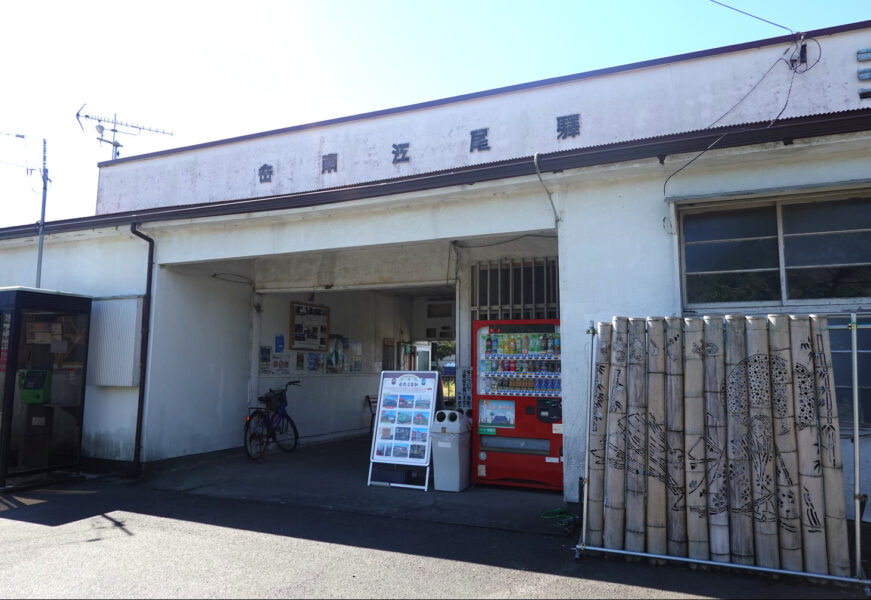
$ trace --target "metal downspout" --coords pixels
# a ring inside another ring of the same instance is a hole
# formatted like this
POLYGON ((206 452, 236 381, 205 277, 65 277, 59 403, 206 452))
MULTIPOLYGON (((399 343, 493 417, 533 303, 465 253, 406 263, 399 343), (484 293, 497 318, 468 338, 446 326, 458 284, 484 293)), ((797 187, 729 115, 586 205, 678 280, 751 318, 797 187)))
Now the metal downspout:
POLYGON ((143 300, 141 324, 140 363, 140 373, 133 464, 133 477, 141 477, 143 473, 143 466, 141 457, 143 421, 149 343, 150 335, 150 309, 152 293, 154 250, 154 240, 137 230, 137 223, 130 224, 130 230, 132 234, 148 242, 148 254, 146 288, 143 300))

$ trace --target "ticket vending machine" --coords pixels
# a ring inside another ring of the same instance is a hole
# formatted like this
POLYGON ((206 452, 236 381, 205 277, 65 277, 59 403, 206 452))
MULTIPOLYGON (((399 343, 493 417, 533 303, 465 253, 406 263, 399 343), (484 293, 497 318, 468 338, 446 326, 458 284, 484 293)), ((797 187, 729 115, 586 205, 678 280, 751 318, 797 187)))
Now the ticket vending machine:
POLYGON ((473 397, 472 478, 475 483, 563 490, 563 454, 561 380, 561 344, 559 320, 546 320, 509 320, 477 321, 473 322, 473 397))

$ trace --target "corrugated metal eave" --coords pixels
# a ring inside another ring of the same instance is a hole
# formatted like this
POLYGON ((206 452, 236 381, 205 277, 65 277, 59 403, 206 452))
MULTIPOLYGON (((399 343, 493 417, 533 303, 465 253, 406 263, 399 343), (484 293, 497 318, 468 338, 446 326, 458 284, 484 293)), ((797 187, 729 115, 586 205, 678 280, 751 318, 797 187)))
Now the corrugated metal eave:
MULTIPOLYGON (((455 186, 536 174, 531 155, 509 160, 357 185, 278 196, 231 200, 222 202, 159 208, 64 220, 46 223, 45 230, 48 234, 123 226, 138 223, 185 219, 307 207, 455 186)), ((714 149, 746 146, 769 142, 858 132, 871 130, 871 108, 807 117, 785 119, 772 124, 765 122, 717 128, 539 155, 539 165, 542 172, 555 172, 569 169, 698 151, 708 148, 715 142, 714 149)), ((33 236, 39 232, 36 223, 0 229, 0 240, 33 236)))

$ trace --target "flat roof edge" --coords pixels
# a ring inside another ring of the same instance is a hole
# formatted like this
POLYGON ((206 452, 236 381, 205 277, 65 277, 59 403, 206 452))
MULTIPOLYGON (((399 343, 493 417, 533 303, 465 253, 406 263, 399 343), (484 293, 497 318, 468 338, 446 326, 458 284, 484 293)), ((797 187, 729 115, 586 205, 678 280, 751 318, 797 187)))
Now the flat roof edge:
MULTIPOLYGON (((667 64, 680 62, 768 46, 792 41, 798 33, 792 34, 654 59, 517 84, 407 105, 270 130, 149 153, 99 162, 100 168, 235 143, 333 125, 404 113, 444 105, 569 82, 667 64)), ((824 28, 802 33, 809 37, 831 35, 851 31, 871 28, 871 19, 854 23, 824 28)))

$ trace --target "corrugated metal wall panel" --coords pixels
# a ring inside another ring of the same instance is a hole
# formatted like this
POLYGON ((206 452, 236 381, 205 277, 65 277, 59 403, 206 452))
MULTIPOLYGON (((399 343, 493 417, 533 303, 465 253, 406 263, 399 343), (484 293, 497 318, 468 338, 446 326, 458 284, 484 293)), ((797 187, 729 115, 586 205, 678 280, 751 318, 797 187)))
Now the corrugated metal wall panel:
POLYGON ((123 387, 134 387, 139 385, 139 368, 142 302, 141 298, 94 300, 92 308, 87 381, 88 385, 123 387))

